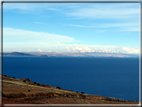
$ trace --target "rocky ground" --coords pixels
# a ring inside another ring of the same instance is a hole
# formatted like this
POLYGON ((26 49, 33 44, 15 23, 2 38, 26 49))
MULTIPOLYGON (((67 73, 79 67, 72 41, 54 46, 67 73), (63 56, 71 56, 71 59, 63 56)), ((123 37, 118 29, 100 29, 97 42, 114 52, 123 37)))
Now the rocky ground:
POLYGON ((5 104, 139 104, 139 102, 131 101, 127 101, 119 99, 112 98, 100 96, 98 95, 90 95, 82 93, 80 93, 63 89, 62 89, 59 87, 54 87, 47 85, 41 84, 34 82, 30 81, 30 79, 18 79, 5 76, 2 76, 2 103, 5 104))

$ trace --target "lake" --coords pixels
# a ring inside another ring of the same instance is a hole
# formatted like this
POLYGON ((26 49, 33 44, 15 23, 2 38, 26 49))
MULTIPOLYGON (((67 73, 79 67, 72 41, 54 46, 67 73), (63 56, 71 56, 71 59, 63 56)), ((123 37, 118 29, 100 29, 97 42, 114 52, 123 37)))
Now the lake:
POLYGON ((28 57, 14 56, 4 56, 3 59, 3 75, 6 75, 11 77, 15 77, 19 79, 22 78, 28 78, 32 81, 39 83, 46 84, 53 86, 58 86, 64 89, 76 91, 80 92, 84 92, 86 94, 100 95, 103 96, 117 98, 125 100, 138 101, 139 99, 139 58, 116 58, 94 57, 44 57, 32 56, 28 57))

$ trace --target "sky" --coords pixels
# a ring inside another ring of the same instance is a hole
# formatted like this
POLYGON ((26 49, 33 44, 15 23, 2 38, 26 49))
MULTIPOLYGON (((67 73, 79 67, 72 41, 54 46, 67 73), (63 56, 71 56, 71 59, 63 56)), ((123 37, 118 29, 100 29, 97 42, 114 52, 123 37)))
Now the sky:
POLYGON ((3 52, 60 52, 58 53, 67 52, 94 52, 113 53, 136 54, 140 53, 140 3, 3 3, 3 52))

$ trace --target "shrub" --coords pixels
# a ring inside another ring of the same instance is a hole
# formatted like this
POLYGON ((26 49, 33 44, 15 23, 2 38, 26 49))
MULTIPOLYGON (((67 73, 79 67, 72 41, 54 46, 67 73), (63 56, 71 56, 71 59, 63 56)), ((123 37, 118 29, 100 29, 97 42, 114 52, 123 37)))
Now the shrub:
POLYGON ((38 82, 37 85, 40 85, 38 82))
POLYGON ((33 83, 36 84, 36 82, 33 83))
POLYGON ((80 92, 83 94, 84 94, 84 92, 80 92))
POLYGON ((30 89, 27 91, 30 92, 30 89))
POLYGON ((26 80, 23 80, 23 82, 26 82, 26 80))
POLYGON ((16 98, 25 97, 27 96, 23 93, 13 93, 9 94, 5 94, 5 97, 12 98, 16 98))
POLYGON ((15 80, 15 77, 11 77, 14 78, 15 80))
POLYGON ((5 94, 2 93, 2 97, 5 97, 5 94))
POLYGON ((62 89, 58 86, 55 88, 60 89, 62 89))

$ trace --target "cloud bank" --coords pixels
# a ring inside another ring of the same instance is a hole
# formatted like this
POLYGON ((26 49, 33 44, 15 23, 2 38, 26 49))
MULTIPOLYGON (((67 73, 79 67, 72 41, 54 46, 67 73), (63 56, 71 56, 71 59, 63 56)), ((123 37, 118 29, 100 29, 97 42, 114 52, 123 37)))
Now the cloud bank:
POLYGON ((16 42, 14 43, 18 42, 19 44, 19 42, 23 43, 21 42, 32 43, 30 42, 34 43, 32 42, 39 43, 49 43, 53 42, 55 43, 56 41, 67 42, 71 42, 75 41, 75 39, 67 36, 55 34, 53 34, 46 32, 39 32, 24 30, 19 29, 7 28, 3 28, 4 43, 9 42, 16 42))
POLYGON ((57 40, 57 44, 61 46, 62 48, 67 49, 68 53, 70 51, 69 47, 68 47, 61 45, 57 40))
POLYGON ((73 44, 72 50, 75 52, 81 52, 82 53, 87 52, 91 53, 89 52, 94 52, 109 53, 117 53, 132 54, 139 54, 140 53, 140 49, 138 48, 129 47, 123 46, 110 46, 96 45, 81 45, 73 44))

